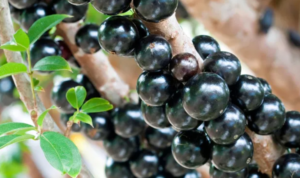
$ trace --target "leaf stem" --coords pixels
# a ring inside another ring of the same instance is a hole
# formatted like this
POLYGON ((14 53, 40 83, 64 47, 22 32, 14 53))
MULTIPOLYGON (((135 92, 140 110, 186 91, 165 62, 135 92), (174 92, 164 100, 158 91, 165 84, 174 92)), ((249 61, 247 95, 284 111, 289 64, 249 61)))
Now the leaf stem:
POLYGON ((28 48, 27 50, 27 57, 28 65, 29 73, 28 73, 30 78, 31 90, 34 102, 35 107, 36 105, 36 98, 34 90, 34 85, 33 78, 32 74, 33 75, 32 69, 31 62, 30 50, 28 48))

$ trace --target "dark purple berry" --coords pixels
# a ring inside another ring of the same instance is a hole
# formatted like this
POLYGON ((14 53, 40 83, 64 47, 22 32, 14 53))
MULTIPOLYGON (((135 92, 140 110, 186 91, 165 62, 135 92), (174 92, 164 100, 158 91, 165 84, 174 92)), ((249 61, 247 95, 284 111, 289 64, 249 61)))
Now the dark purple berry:
POLYGON ((138 178, 149 178, 152 176, 156 175, 158 172, 159 163, 159 159, 157 155, 147 150, 142 150, 136 154, 130 161, 130 168, 133 174, 138 178))
POLYGON ((170 124, 166 116, 165 111, 165 106, 148 106, 146 103, 142 102, 141 105, 141 110, 146 123, 150 126, 157 129, 162 129, 170 126, 170 124))
POLYGON ((76 82, 77 82, 85 88, 87 92, 86 101, 93 98, 97 97, 101 97, 101 96, 93 84, 86 75, 80 74, 78 76, 77 74, 76 82))
POLYGON ((126 104, 123 108, 119 108, 113 115, 113 121, 115 128, 115 132, 120 136, 125 138, 129 138, 133 136, 136 136, 142 132, 145 127, 145 123, 142 114, 141 110, 139 105, 130 104, 126 104))
POLYGON ((261 78, 257 78, 261 83, 264 90, 264 92, 265 94, 272 93, 272 91, 271 87, 267 81, 261 78))
POLYGON ((246 126, 246 119, 244 113, 236 106, 230 103, 227 108, 223 115, 213 120, 206 122, 205 123, 205 130, 208 135, 213 142, 224 145, 234 143, 240 136, 244 134, 246 126))
POLYGON ((250 178, 246 175, 248 175, 248 172, 246 168, 236 172, 230 172, 232 173, 226 172, 219 170, 213 166, 211 166, 210 169, 210 178, 250 178))
POLYGON ((220 51, 220 48, 218 42, 216 40, 209 36, 204 35, 201 35, 194 37, 192 41, 193 41, 194 46, 196 49, 196 50, 202 58, 204 60, 211 54, 215 53, 216 52, 220 51))
POLYGON ((163 149, 171 146, 172 142, 173 139, 176 133, 171 127, 160 129, 155 129, 151 127, 147 127, 145 133, 145 137, 147 141, 150 145, 155 147, 158 148, 163 149))
POLYGON ((131 0, 96 0, 92 0, 91 3, 95 9, 104 14, 109 15, 117 15, 117 14, 125 12, 129 10, 130 8, 130 6, 131 0))
POLYGON ((255 77, 250 75, 241 75, 237 83, 232 86, 231 87, 231 98, 234 104, 238 105, 241 109, 248 112, 248 111, 252 111, 256 109, 263 103, 264 95, 264 89, 262 85, 259 80, 255 77))
POLYGON ((270 8, 266 8, 262 14, 259 20, 260 28, 261 31, 265 33, 267 33, 272 26, 273 25, 273 21, 274 17, 273 10, 270 8))
POLYGON ((63 22, 68 23, 72 23, 77 22, 83 19, 85 16, 88 9, 88 5, 86 4, 87 5, 76 6, 71 4, 66 0, 56 0, 53 6, 57 14, 65 14, 70 15, 73 17, 65 18, 63 21, 63 22))
POLYGON ((107 139, 112 136, 114 135, 114 126, 109 115, 110 114, 103 112, 105 113, 100 113, 90 114, 91 117, 93 122, 93 127, 92 127, 89 125, 87 125, 85 129, 85 133, 87 136, 88 137, 93 140, 102 140, 107 139))
POLYGON ((148 28, 144 25, 142 21, 138 19, 132 19, 133 24, 134 23, 137 28, 139 35, 140 38, 143 38, 149 35, 150 34, 148 28))
POLYGON ((105 172, 106 178, 134 178, 134 176, 131 172, 128 162, 123 163, 121 162, 117 162, 112 159, 113 158, 108 158, 106 161, 105 168, 105 172))
POLYGON ((288 32, 288 36, 290 41, 294 46, 299 47, 300 47, 300 34, 295 30, 289 30, 288 32))
POLYGON ((80 6, 83 5, 87 4, 91 1, 89 0, 68 0, 68 2, 74 5, 80 6))
POLYGON ((286 147, 291 148, 295 148, 300 147, 300 136, 299 138, 300 132, 300 113, 296 111, 288 111, 290 112, 286 112, 286 117, 285 115, 286 120, 283 126, 283 127, 275 132, 276 141, 280 143, 286 147))
POLYGON ((135 10, 140 17, 145 20, 151 22, 158 22, 163 20, 169 17, 174 13, 176 9, 178 4, 178 0, 133 0, 133 5, 134 3, 135 10))
MULTIPOLYGON (((67 124, 69 120, 69 118, 73 116, 73 114, 61 114, 60 118, 64 125, 67 126, 67 124)), ((71 130, 74 132, 80 132, 82 130, 82 126, 76 123, 73 123, 71 130)))
POLYGON ((215 74, 211 73, 202 73, 198 74, 189 80, 184 87, 183 107, 188 114, 192 117, 202 121, 207 121, 212 120, 218 117, 223 114, 226 108, 229 101, 229 90, 227 85, 225 81, 219 76, 215 74))
POLYGON ((59 48, 61 52, 61 57, 62 57, 68 61, 73 57, 73 55, 70 49, 67 44, 63 41, 62 40, 58 40, 57 43, 59 46, 59 48))
POLYGON ((212 54, 208 56, 204 62, 204 71, 206 72, 210 72, 215 73, 222 77, 229 86, 235 84, 238 80, 240 76, 241 72, 241 64, 238 58, 234 55, 228 52, 224 52, 220 51, 222 52, 217 52, 212 54))
POLYGON ((171 46, 167 40, 160 36, 154 35, 149 35, 140 40, 135 49, 135 59, 138 64, 143 70, 150 71, 155 71, 163 69, 167 67, 172 58, 172 50, 171 46))
POLYGON ((171 75, 162 73, 163 72, 143 72, 139 77, 137 83, 137 91, 139 95, 139 96, 147 105, 154 106, 161 106, 171 97, 173 93, 176 89, 177 82, 175 80, 171 75))
POLYGON ((103 146, 106 152, 110 157, 116 161, 121 162, 125 162, 129 160, 139 149, 139 145, 138 138, 134 137, 127 139, 116 135, 112 138, 110 138, 103 141, 103 146))
POLYGON ((241 170, 247 167, 247 165, 251 162, 253 154, 253 145, 250 137, 245 133, 245 134, 238 139, 235 143, 228 145, 220 145, 214 144, 213 146, 212 161, 215 166, 220 170, 226 172, 236 172, 241 170))
POLYGON ((172 74, 178 81, 185 82, 198 73, 199 69, 198 61, 197 60, 194 55, 193 55, 189 53, 184 53, 174 56, 170 63, 170 70, 172 74))
POLYGON ((163 155, 160 160, 161 160, 161 165, 162 163, 163 170, 169 173, 173 176, 176 177, 180 177, 186 174, 189 170, 181 166, 177 163, 169 149, 163 154, 163 155))
POLYGON ((98 39, 101 47, 105 50, 111 53, 124 56, 129 55, 134 49, 135 48, 139 38, 139 36, 137 28, 133 22, 128 18, 123 16, 113 16, 104 21, 100 26, 98 32, 98 39))
POLYGON ((18 24, 20 24, 21 18, 21 17, 23 10, 20 10, 16 8, 11 5, 9 5, 10 9, 11 16, 14 22, 18 24))
POLYGON ((272 178, 300 178, 300 155, 298 154, 287 154, 282 156, 274 163, 272 173, 272 178))
POLYGON ((270 178, 268 175, 261 172, 259 170, 258 166, 253 164, 250 164, 248 167, 248 177, 246 178, 270 178))
POLYGON ((187 114, 183 107, 182 100, 183 96, 183 92, 180 90, 178 90, 169 100, 166 104, 165 107, 165 112, 169 122, 173 126, 175 130, 183 131, 184 130, 191 130, 197 128, 201 123, 202 122, 193 118, 187 114))
POLYGON ((39 0, 9 0, 9 3, 14 7, 18 9, 23 9, 27 8, 31 6, 39 0))
POLYGON ((283 104, 275 95, 271 94, 266 94, 268 95, 265 95, 263 104, 260 107, 253 111, 247 114, 248 126, 251 130, 258 134, 263 135, 268 135, 279 129, 284 125, 285 121, 285 108, 283 104))
POLYGON ((195 130, 191 130, 193 131, 183 131, 178 133, 173 140, 172 147, 172 153, 177 163, 186 168, 190 169, 194 169, 204 164, 210 159, 211 155, 211 145, 204 132, 202 132, 195 130))
POLYGON ((89 24, 82 26, 77 32, 75 36, 76 45, 84 51, 85 53, 90 54, 94 53, 100 50, 101 48, 98 41, 98 25, 92 24, 89 24))
POLYGON ((196 170, 192 170, 194 171, 191 171, 184 175, 182 178, 202 178, 202 175, 198 172, 196 170))

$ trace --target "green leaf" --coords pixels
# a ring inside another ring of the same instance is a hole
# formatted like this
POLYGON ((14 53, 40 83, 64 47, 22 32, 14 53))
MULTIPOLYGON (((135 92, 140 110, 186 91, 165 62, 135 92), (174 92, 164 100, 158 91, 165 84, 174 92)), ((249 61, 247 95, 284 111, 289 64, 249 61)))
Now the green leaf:
POLYGON ((39 84, 39 80, 35 78, 33 78, 33 85, 36 86, 39 84))
POLYGON ((0 135, 2 135, 8 133, 13 133, 21 131, 26 131, 35 130, 35 127, 31 125, 24 123, 10 122, 8 123, 0 124, 0 135))
POLYGON ((38 117, 37 124, 42 127, 44 119, 50 110, 53 110, 58 108, 54 105, 52 106, 46 110, 38 117))
POLYGON ((14 39, 17 44, 19 45, 17 46, 21 46, 26 49, 29 49, 30 45, 30 43, 28 35, 21 29, 19 29, 14 35, 14 39))
POLYGON ((36 86, 35 88, 34 86, 34 91, 40 92, 44 92, 44 88, 40 86, 36 86))
POLYGON ((67 91, 66 96, 66 97, 68 101, 75 109, 79 109, 82 105, 86 97, 87 93, 84 87, 80 86, 78 87, 72 88, 67 91))
POLYGON ((8 42, 2 45, 1 45, 0 49, 3 49, 13 51, 26 51, 26 48, 25 48, 21 46, 20 46, 13 41, 8 41, 8 42))
POLYGON ((41 18, 36 21, 32 25, 28 31, 28 35, 30 40, 30 44, 32 44, 36 41, 47 31, 58 24, 64 19, 71 16, 67 15, 59 14, 54 14, 56 15, 51 15, 41 18))
POLYGON ((83 112, 88 113, 94 113, 106 111, 113 109, 113 105, 112 105, 106 100, 102 98, 93 98, 89 100, 81 107, 83 108, 81 108, 83 112))
POLYGON ((81 157, 79 152, 77 148, 72 141, 60 134, 55 132, 45 132, 41 135, 40 144, 40 145, 44 153, 46 158, 51 165, 63 173, 66 173, 73 177, 76 177, 79 173, 81 169, 82 164, 81 161, 81 157))
POLYGON ((43 58, 36 63, 33 69, 33 70, 46 71, 55 71, 66 70, 71 71, 71 69, 67 61, 63 58, 59 56, 48 56, 44 58, 43 58))
POLYGON ((93 128, 92 118, 87 114, 83 113, 79 113, 75 115, 75 119, 79 120, 92 126, 93 128))
POLYGON ((0 137, 0 149, 4 148, 5 147, 14 143, 15 143, 31 139, 34 139, 35 137, 35 136, 27 134, 23 135, 8 135, 0 137))
POLYGON ((27 72, 27 68, 26 65, 25 65, 21 63, 7 63, 0 67, 0 79, 9 76, 21 73, 23 73, 27 72))

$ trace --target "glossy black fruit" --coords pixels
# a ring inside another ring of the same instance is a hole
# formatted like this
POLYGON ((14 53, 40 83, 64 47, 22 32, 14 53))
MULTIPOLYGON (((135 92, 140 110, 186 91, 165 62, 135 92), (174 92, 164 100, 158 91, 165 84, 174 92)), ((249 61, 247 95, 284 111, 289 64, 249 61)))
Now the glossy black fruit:
MULTIPOLYGON (((68 119, 74 115, 72 114, 61 114, 60 118, 64 125, 67 126, 67 122, 70 120, 68 119)), ((82 130, 82 126, 76 123, 73 123, 71 130, 74 132, 80 132, 82 130)))
POLYGON ((195 130, 191 130, 193 131, 183 131, 178 133, 173 140, 172 147, 172 153, 177 163, 186 168, 190 169, 194 169, 204 164, 210 159, 211 155, 211 145, 204 132, 202 132, 195 130))
POLYGON ((191 171, 184 175, 182 178, 202 178, 201 174, 195 170, 194 170, 192 171, 191 171))
POLYGON ((98 41, 98 25, 92 24, 89 24, 85 25, 78 30, 75 36, 76 45, 82 49, 85 53, 91 54, 96 52, 100 50, 101 48, 98 41))
POLYGON ((206 122, 205 123, 205 130, 211 140, 218 144, 226 145, 227 144, 231 144, 235 142, 240 136, 244 134, 246 126, 246 119, 244 113, 236 106, 230 103, 229 103, 227 108, 223 115, 213 120, 206 122))
POLYGON ((139 105, 130 104, 126 104, 123 108, 119 108, 114 114, 113 118, 113 122, 115 127, 115 132, 120 136, 125 138, 129 138, 133 136, 135 136, 141 133, 145 127, 145 123, 142 114, 141 110, 139 105))
POLYGON ((197 60, 194 55, 193 55, 189 53, 184 53, 174 56, 170 63, 170 70, 172 74, 178 81, 185 82, 198 73, 199 69, 198 61, 197 60))
POLYGON ((175 128, 173 129, 181 131, 184 130, 191 130, 197 128, 201 123, 202 122, 193 118, 187 114, 183 107, 182 100, 183 96, 183 92, 180 90, 178 90, 169 100, 166 104, 165 107, 165 112, 169 122, 175 128))
POLYGON ((85 17, 88 7, 87 3, 86 5, 84 5, 76 6, 71 4, 66 0, 56 0, 53 6, 57 14, 65 14, 70 15, 73 17, 65 18, 63 21, 63 22, 68 23, 73 23, 81 20, 85 17))
POLYGON ((49 6, 47 4, 43 3, 37 3, 31 7, 26 9, 22 12, 20 23, 21 27, 26 31, 28 31, 32 24, 39 19, 49 15, 53 14, 53 12, 49 6))
POLYGON ((66 98, 66 94, 69 89, 81 85, 71 79, 67 79, 56 83, 52 90, 52 94, 51 97, 53 104, 57 106, 62 112, 67 113, 73 113, 75 110, 69 103, 66 98))
POLYGON ((76 83, 77 82, 85 88, 87 92, 86 101, 92 98, 98 97, 102 97, 101 96, 93 84, 86 75, 80 74, 79 74, 76 79, 76 83))
POLYGON ((40 39, 35 42, 35 43, 31 45, 30 50, 32 66, 33 66, 40 60, 45 57, 50 56, 59 56, 62 54, 59 46, 55 41, 49 38, 40 38, 40 39))
POLYGON ((138 31, 136 26, 135 25, 129 18, 122 16, 113 16, 104 21, 100 26, 98 32, 98 39, 100 44, 102 48, 111 53, 125 56, 131 53, 134 49, 138 41, 139 37, 138 31))
POLYGON ((161 149, 166 148, 171 146, 172 142, 173 139, 176 133, 171 127, 160 129, 155 129, 151 127, 147 127, 145 133, 145 137, 147 141, 150 145, 161 149))
POLYGON ((265 33, 267 33, 272 26, 273 24, 274 17, 273 10, 270 8, 266 8, 262 14, 259 20, 260 28, 261 31, 265 33))
POLYGON ((108 155, 116 161, 120 162, 124 162, 129 160, 139 149, 139 143, 138 138, 134 137, 127 139, 116 135, 112 138, 110 138, 103 141, 103 145, 105 150, 108 155))
POLYGON ((234 172, 239 171, 247 167, 247 165, 251 162, 253 154, 253 145, 250 137, 245 133, 245 134, 238 139, 235 143, 228 145, 216 145, 218 144, 213 145, 212 161, 215 166, 220 170, 226 172, 234 172))
POLYGON ((158 172, 159 163, 159 159, 157 155, 147 150, 142 150, 136 154, 130 161, 130 168, 133 174, 138 178, 148 178, 157 174, 158 172))
POLYGON ((288 36, 290 41, 294 46, 299 47, 300 47, 300 35, 297 31, 293 30, 289 30, 288 32, 288 36))
POLYGON ((260 107, 253 111, 247 114, 248 126, 251 130, 258 134, 262 135, 266 135, 271 134, 275 131, 281 128, 284 124, 286 119, 285 118, 285 108, 283 104, 275 95, 271 94, 267 94, 264 98, 264 102, 263 103, 260 107))
POLYGON ((166 172, 162 171, 160 171, 160 172, 150 178, 173 178, 173 176, 166 172))
POLYGON ((105 113, 100 113, 90 114, 91 117, 93 121, 93 127, 92 127, 89 125, 87 125, 85 129, 85 133, 87 136, 88 137, 93 140, 101 140, 108 139, 112 136, 114 135, 114 126, 109 115, 110 114, 103 112, 105 113))
POLYGON ((162 163, 163 170, 169 173, 173 176, 175 177, 179 177, 185 175, 189 170, 179 165, 174 158, 172 154, 168 149, 165 154, 164 154, 160 160, 161 160, 161 165, 162 163))
POLYGON ((204 60, 211 54, 215 53, 216 52, 220 51, 220 48, 218 42, 213 38, 209 36, 204 35, 201 35, 194 37, 192 41, 193 41, 194 46, 196 49, 196 50, 202 58, 204 60))
POLYGON ((27 8, 31 6, 39 0, 9 0, 9 3, 14 7, 18 9, 23 9, 27 8))
POLYGON ((192 117, 202 121, 207 121, 212 120, 218 117, 223 114, 227 106, 229 99, 229 90, 227 85, 225 81, 221 77, 216 74, 210 73, 202 73, 198 74, 189 80, 184 87, 183 107, 188 114, 192 117))
POLYGON ((283 127, 275 132, 275 135, 276 141, 280 143, 286 147, 291 148, 295 148, 300 147, 300 136, 299 138, 300 132, 300 113, 297 111, 288 111, 290 112, 286 112, 286 117, 285 115, 286 120, 283 126, 283 127))
POLYGON ((9 5, 11 16, 14 22, 18 24, 20 24, 21 17, 23 10, 18 9, 14 7, 11 5, 9 5))
POLYGON ((143 38, 149 35, 150 34, 148 28, 144 25, 142 21, 138 19, 132 19, 133 24, 134 23, 137 28, 139 35, 140 38, 143 38))
POLYGON ((162 129, 170 126, 170 124, 166 116, 165 111, 165 106, 150 106, 143 102, 141 104, 141 110, 146 123, 150 126, 157 129, 162 129))
POLYGON ((247 111, 252 111, 256 109, 263 103, 264 95, 264 89, 262 85, 258 79, 253 76, 249 75, 241 75, 237 83, 232 86, 231 87, 231 96, 233 103, 239 106, 242 110, 247 111))
POLYGON ((137 83, 137 91, 139 95, 139 96, 147 105, 154 106, 161 106, 171 97, 173 93, 176 89, 177 83, 173 77, 171 75, 162 73, 163 72, 143 72, 139 77, 137 83))
POLYGON ((74 5, 75 5, 79 6, 87 4, 92 0, 68 0, 68 2, 74 5))
POLYGON ((61 56, 68 61, 69 61, 69 59, 73 57, 73 55, 70 49, 67 44, 63 41, 61 40, 59 40, 55 42, 58 44, 58 45, 61 52, 61 56))
POLYGON ((135 59, 138 64, 143 70, 150 71, 154 71, 163 69, 167 67, 172 58, 172 50, 171 46, 168 42, 167 40, 160 36, 154 35, 150 35, 140 40, 135 49, 135 59))
POLYGON ((104 14, 109 15, 117 15, 117 14, 125 12, 129 10, 130 8, 130 6, 131 0, 96 0, 92 0, 91 3, 95 9, 104 14))
POLYGON ((174 13, 176 9, 178 4, 178 0, 134 0, 133 3, 136 11, 139 16, 143 19, 150 22, 158 22, 169 17, 174 13))
POLYGON ((282 156, 274 163, 272 171, 272 178, 300 178, 300 155, 296 154, 287 154, 282 156))
POLYGON ((210 55, 206 58, 203 65, 204 65, 204 71, 206 72, 210 72, 215 73, 222 77, 226 82, 228 86, 235 84, 238 80, 240 76, 241 72, 241 64, 238 58, 234 55, 228 52, 224 52, 220 51, 222 52, 217 52, 210 55))
POLYGON ((265 94, 272 93, 272 91, 271 87, 267 81, 261 78, 257 78, 261 83, 263 87, 264 91, 265 94))
MULTIPOLYGON (((222 171, 213 166, 211 166, 209 172, 210 174, 210 178, 249 178, 248 176, 248 172, 247 168, 245 168, 236 172, 230 172, 232 173, 222 171)), ((259 178, 258 176, 257 178, 259 178)))
POLYGON ((108 158, 106 161, 105 168, 105 172, 106 178, 134 178, 134 176, 131 172, 128 162, 123 163, 121 162, 117 162, 112 159, 113 158, 108 158))
POLYGON ((253 164, 250 164, 247 169, 248 169, 248 177, 246 178, 270 178, 268 175, 261 172, 259 170, 258 166, 253 164))

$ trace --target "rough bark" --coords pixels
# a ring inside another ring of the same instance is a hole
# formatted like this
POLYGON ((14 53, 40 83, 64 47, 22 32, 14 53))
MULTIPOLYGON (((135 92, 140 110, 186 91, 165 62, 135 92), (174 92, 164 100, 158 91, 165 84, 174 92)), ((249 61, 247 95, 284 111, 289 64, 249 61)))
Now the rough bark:
MULTIPOLYGON (((259 31, 259 26, 258 21, 262 8, 268 4, 269 0, 260 1, 256 0, 242 0, 238 1, 232 0, 181 0, 191 15, 198 20, 218 39, 219 39, 231 48, 234 53, 259 77, 265 78, 271 85, 274 93, 283 101, 288 109, 300 109, 300 82, 300 75, 297 75, 300 64, 300 60, 296 57, 300 55, 300 50, 294 47, 288 42, 286 32, 276 26, 271 28, 268 34, 264 34, 259 31)), ((282 149, 275 145, 270 137, 259 136, 248 130, 247 132, 252 138, 255 150, 254 158, 258 164, 261 171, 271 175, 272 166, 274 162, 282 153, 282 149)))

